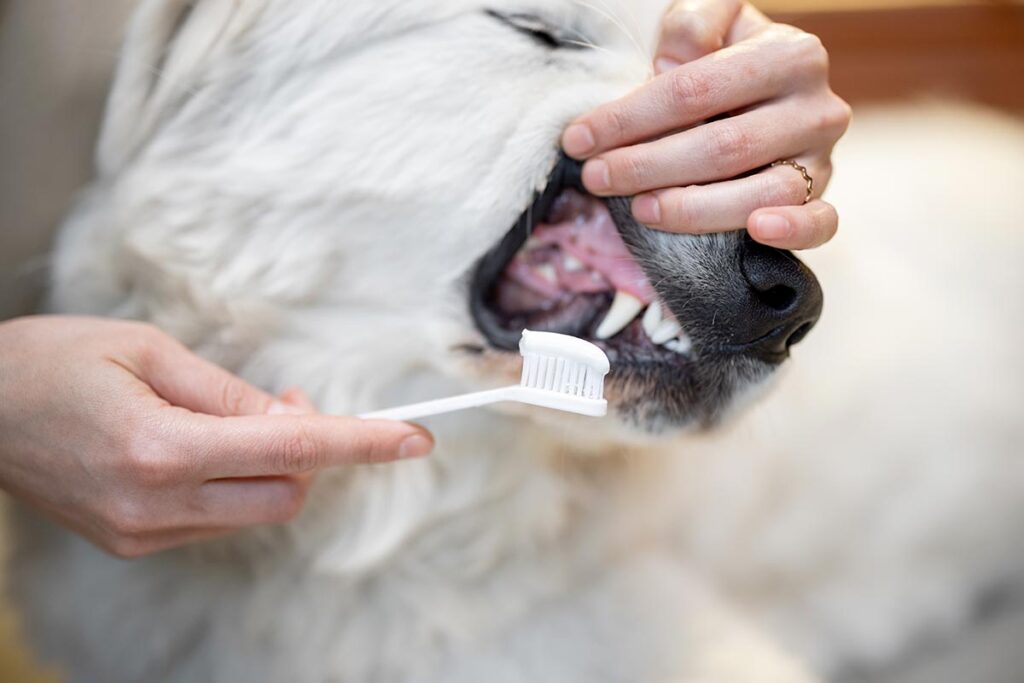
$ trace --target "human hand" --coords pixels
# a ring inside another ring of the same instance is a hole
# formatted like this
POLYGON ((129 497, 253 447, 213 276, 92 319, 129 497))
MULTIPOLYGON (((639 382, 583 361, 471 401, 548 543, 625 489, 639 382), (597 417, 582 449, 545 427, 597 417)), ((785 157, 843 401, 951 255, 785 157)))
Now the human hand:
POLYGON ((826 242, 835 234, 839 220, 834 207, 818 199, 831 178, 831 151, 850 123, 850 107, 829 89, 827 53, 818 38, 790 26, 776 24, 742 0, 676 0, 665 16, 655 62, 657 76, 644 86, 575 120, 561 140, 567 154, 586 161, 582 179, 589 192, 601 196, 633 196, 634 217, 651 227, 674 232, 702 233, 730 230, 745 225, 754 239, 778 248, 810 248, 826 242), (800 172, 789 166, 765 167, 779 159, 792 160, 806 168, 813 179, 813 197, 806 204, 807 184, 800 172))
POLYGON ((303 394, 288 391, 280 401, 192 353, 150 325, 75 317, 34 317, 0 323, 0 486, 116 555, 132 558, 253 525, 282 523, 297 515, 315 473, 325 466, 380 462, 424 455, 432 448, 432 438, 422 429, 407 423, 315 415, 303 394))

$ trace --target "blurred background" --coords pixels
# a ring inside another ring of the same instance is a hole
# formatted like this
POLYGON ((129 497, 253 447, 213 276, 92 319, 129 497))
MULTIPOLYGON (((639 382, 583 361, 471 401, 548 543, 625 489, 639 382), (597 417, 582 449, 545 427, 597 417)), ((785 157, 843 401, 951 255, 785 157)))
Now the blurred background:
MULTIPOLYGON (((918 111, 926 110, 932 125, 944 126, 969 148, 973 135, 990 147, 1006 136, 1005 154, 1017 154, 1024 126, 1024 1, 963 2, 956 0, 761 0, 754 3, 777 19, 820 35, 832 56, 833 88, 855 107, 855 119, 850 133, 839 149, 832 195, 856 202, 858 184, 876 183, 888 160, 881 158, 871 163, 852 154, 844 176, 844 150, 886 149, 881 142, 911 131, 918 111)), ((33 311, 45 279, 45 257, 54 230, 77 190, 89 177, 91 150, 120 36, 134 0, 104 0, 100 3, 68 0, 0 0, 0 146, 6 158, 0 166, 0 320, 33 311)), ((1024 680, 1024 617, 1009 615, 975 629, 954 646, 932 654, 927 665, 905 667, 884 676, 889 683, 1010 683, 1024 680)), ((58 675, 35 668, 18 639, 16 617, 0 603, 0 683, 58 681, 58 675)))

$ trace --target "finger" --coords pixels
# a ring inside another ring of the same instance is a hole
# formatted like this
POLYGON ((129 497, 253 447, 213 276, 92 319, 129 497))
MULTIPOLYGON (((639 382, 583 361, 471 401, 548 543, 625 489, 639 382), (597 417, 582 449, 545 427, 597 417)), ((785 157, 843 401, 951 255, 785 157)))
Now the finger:
POLYGON ((221 416, 258 415, 267 413, 275 401, 273 397, 214 364, 196 355, 179 343, 169 337, 154 344, 141 365, 143 375, 141 379, 149 384, 158 395, 172 405, 203 414, 221 416))
POLYGON ((733 45, 751 38, 763 32, 773 25, 772 21, 765 15, 749 3, 745 2, 736 19, 730 27, 725 39, 725 45, 733 45))
POLYGON ((818 128, 814 120, 814 113, 798 103, 787 102, 769 104, 740 115, 708 123, 656 141, 610 151, 585 163, 582 173, 583 183, 591 193, 601 196, 630 196, 654 189, 701 184, 733 178, 782 158, 791 158, 808 149, 827 148, 831 146, 831 132, 818 128))
POLYGON ((746 44, 723 49, 713 56, 705 57, 663 74, 620 99, 603 105, 575 120, 565 131, 561 142, 566 153, 575 158, 583 159, 608 150, 650 139, 685 128, 719 115, 743 109, 757 103, 773 99, 797 87, 826 67, 817 56, 810 55, 820 44, 810 40, 798 40, 794 31, 778 31, 779 36, 765 34, 753 50, 746 44))
MULTIPOLYGON (((699 186, 672 188, 638 196, 633 202, 635 218, 644 224, 664 231, 696 234, 734 230, 746 225, 751 213, 759 208, 802 205, 807 197, 807 185, 800 173, 787 166, 779 166, 747 177, 699 186)), ((817 185, 819 181, 827 182, 830 171, 829 164, 799 161, 807 167, 815 181, 814 194, 818 194, 817 185)))
POLYGON ((731 26, 742 8, 742 0, 677 0, 662 19, 660 39, 655 52, 655 71, 659 74, 711 53, 723 47, 731 26))
POLYGON ((195 444, 196 457, 201 463, 207 479, 288 475, 312 472, 325 467, 369 463, 379 463, 426 455, 434 447, 431 435, 421 427, 403 422, 317 415, 279 415, 195 420, 188 427, 195 444))
POLYGON ((302 509, 309 487, 309 481, 293 477, 266 477, 211 480, 202 484, 196 492, 184 523, 189 526, 200 527, 238 528, 270 524, 282 524, 292 520, 302 509))
POLYGON ((787 249, 810 249, 821 245, 830 240, 835 234, 838 228, 838 216, 834 207, 818 198, 802 206, 779 207, 760 209, 751 214, 747 222, 748 231, 755 240, 771 246, 787 249))

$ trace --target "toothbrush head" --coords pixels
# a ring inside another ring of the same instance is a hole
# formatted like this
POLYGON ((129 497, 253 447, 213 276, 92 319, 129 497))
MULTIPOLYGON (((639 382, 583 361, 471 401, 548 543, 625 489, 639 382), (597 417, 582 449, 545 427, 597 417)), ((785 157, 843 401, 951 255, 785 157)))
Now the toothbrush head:
POLYGON ((610 363, 605 353, 596 345, 578 338, 562 334, 524 330, 520 343, 520 351, 524 361, 520 386, 522 399, 534 404, 591 416, 604 416, 607 411, 607 402, 603 396, 604 379, 610 369, 610 363))

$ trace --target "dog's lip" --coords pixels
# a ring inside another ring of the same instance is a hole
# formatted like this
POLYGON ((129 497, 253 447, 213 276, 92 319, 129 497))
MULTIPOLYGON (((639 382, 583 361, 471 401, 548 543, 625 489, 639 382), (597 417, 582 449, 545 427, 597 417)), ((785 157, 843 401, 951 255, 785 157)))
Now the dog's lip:
MULTIPOLYGON (((502 324, 498 315, 487 303, 489 293, 515 255, 524 247, 534 228, 548 215, 559 196, 568 191, 573 191, 598 200, 610 209, 610 200, 593 196, 584 188, 581 177, 582 163, 575 161, 563 153, 555 166, 548 183, 501 241, 478 262, 471 281, 470 306, 472 316, 479 330, 492 348, 500 351, 513 352, 518 350, 521 330, 511 329, 502 324)), ((681 367, 691 360, 681 353, 650 342, 638 317, 610 340, 588 339, 603 348, 618 366, 659 365, 681 367), (616 339, 624 344, 616 344, 616 339)), ((611 214, 617 228, 622 233, 622 225, 611 214)))

